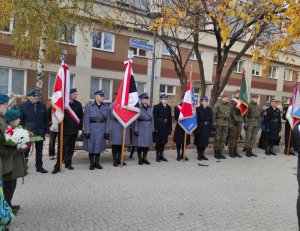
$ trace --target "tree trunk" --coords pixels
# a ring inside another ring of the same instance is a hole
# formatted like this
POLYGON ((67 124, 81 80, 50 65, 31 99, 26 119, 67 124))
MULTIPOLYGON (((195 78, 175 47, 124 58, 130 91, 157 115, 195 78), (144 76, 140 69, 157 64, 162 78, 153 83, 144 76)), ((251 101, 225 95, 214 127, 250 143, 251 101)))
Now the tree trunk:
POLYGON ((37 65, 37 78, 36 87, 41 101, 43 101, 43 93, 42 95, 44 81, 43 77, 44 67, 44 63, 46 46, 46 42, 45 27, 43 27, 42 30, 42 35, 40 41, 39 55, 37 65))

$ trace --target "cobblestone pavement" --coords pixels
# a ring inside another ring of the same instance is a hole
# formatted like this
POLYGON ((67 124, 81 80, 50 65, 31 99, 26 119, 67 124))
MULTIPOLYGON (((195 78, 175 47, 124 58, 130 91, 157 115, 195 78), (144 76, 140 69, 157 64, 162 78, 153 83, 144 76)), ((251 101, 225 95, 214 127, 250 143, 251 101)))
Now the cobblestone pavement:
MULTIPOLYGON (((21 209, 10 227, 14 231, 37 231, 51 230, 55 231, 72 230, 120 230, 124 231, 147 230, 184 230, 269 231, 298 231, 296 213, 297 183, 295 174, 297 161, 295 156, 267 156, 263 154, 262 150, 254 149, 260 155, 256 158, 228 158, 219 162, 214 159, 210 150, 208 156, 210 160, 206 162, 209 166, 198 166, 195 150, 188 150, 187 154, 191 161, 177 163, 175 151, 166 151, 166 156, 170 162, 155 163, 154 151, 149 153, 150 166, 138 166, 136 155, 134 160, 129 159, 126 152, 127 167, 119 168, 112 167, 111 153, 106 153, 100 157, 104 170, 88 171, 88 156, 83 153, 77 153, 74 157, 74 171, 64 169, 63 173, 53 174, 39 174, 34 171, 34 158, 29 161, 29 174, 25 179, 25 185, 19 179, 13 203, 21 205, 21 209)), ((44 167, 51 172, 55 161, 48 160, 48 156, 44 156, 44 167)))

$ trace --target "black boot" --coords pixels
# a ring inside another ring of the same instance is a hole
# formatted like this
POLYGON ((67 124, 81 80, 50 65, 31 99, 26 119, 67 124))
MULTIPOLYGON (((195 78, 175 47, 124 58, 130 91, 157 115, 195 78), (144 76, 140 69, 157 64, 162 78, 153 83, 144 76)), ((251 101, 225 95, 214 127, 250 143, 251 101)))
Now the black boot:
POLYGON ((274 152, 273 148, 273 145, 271 145, 270 150, 270 154, 274 155, 278 155, 274 152))
POLYGON ((95 167, 98 169, 103 169, 103 168, 100 164, 99 162, 100 156, 101 155, 95 155, 95 167))
POLYGON ((118 167, 118 162, 117 153, 115 152, 112 153, 113 157, 113 165, 114 167, 118 167))
POLYGON ((143 153, 143 163, 147 164, 145 165, 150 165, 150 163, 147 159, 147 153, 145 150, 143 153))
POLYGON ((198 159, 200 162, 203 158, 202 157, 202 153, 201 155, 202 151, 201 149, 197 149, 198 159))
POLYGON ((139 165, 143 165, 142 155, 142 151, 138 150, 138 163, 139 165))
POLYGON ((160 160, 164 161, 168 161, 164 156, 164 151, 163 148, 160 152, 160 160))
POLYGON ((177 149, 177 156, 176 160, 179 161, 180 161, 181 157, 179 156, 181 156, 180 151, 182 149, 178 148, 177 149))
POLYGON ((219 155, 221 159, 225 159, 227 158, 223 155, 222 150, 219 150, 219 155))
POLYGON ((201 151, 200 155, 201 153, 201 158, 204 160, 208 160, 208 158, 204 155, 204 151, 206 150, 201 150, 201 151))
POLYGON ((254 153, 253 152, 251 147, 250 150, 251 156, 257 157, 258 156, 254 153))
POLYGON ((221 159, 221 158, 219 154, 219 150, 215 150, 215 155, 213 156, 217 159, 221 159))
POLYGON ((161 162, 160 155, 160 150, 156 149, 156 160, 157 162, 161 162))
POLYGON ((236 146, 234 149, 234 155, 239 158, 243 158, 242 157, 238 152, 238 148, 236 146))
POLYGON ((231 148, 229 150, 229 155, 231 158, 235 158, 236 156, 234 154, 234 150, 235 149, 231 148))
POLYGON ((95 160, 95 155, 93 154, 89 154, 90 164, 89 170, 90 168, 90 170, 94 170, 95 160))
POLYGON ((251 153, 250 148, 246 148, 246 155, 247 157, 251 157, 251 153))

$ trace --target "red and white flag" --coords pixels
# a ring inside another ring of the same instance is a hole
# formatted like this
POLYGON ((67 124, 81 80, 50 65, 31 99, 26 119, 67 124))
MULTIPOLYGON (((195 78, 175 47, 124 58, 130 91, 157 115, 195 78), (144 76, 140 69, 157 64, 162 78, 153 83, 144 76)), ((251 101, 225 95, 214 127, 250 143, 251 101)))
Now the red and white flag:
POLYGON ((139 101, 138 94, 136 86, 132 69, 132 61, 125 61, 124 63, 126 67, 124 78, 119 88, 117 95, 116 100, 114 103, 113 113, 117 120, 124 126, 122 127, 126 127, 131 124, 134 120, 138 118, 140 111, 139 107, 137 107, 137 105, 139 101))
POLYGON ((293 127, 300 122, 300 93, 299 88, 300 84, 298 83, 299 84, 295 84, 293 88, 292 98, 291 98, 290 102, 286 115, 286 117, 290 124, 291 128, 295 128, 293 127))
POLYGON ((63 121, 64 117, 64 110, 68 111, 67 112, 78 125, 80 123, 79 119, 72 109, 71 109, 69 105, 70 81, 70 76, 69 67, 65 64, 63 63, 60 68, 57 74, 54 85, 53 94, 52 99, 51 97, 52 113, 52 122, 55 123, 59 124, 63 121))
POLYGON ((188 83, 185 94, 183 99, 182 106, 178 105, 177 107, 180 112, 180 114, 178 120, 183 120, 188 118, 192 118, 193 116, 193 107, 194 109, 193 100, 193 94, 192 89, 191 82, 188 82, 188 83))

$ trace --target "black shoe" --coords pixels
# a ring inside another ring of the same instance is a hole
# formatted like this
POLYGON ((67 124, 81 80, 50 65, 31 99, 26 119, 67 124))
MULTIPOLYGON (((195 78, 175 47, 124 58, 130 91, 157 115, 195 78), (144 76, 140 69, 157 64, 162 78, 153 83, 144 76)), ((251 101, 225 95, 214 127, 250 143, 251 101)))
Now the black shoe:
POLYGON ((12 207, 12 213, 15 215, 17 215, 18 210, 17 209, 13 209, 12 207))
POLYGON ((248 147, 246 150, 246 155, 247 157, 251 157, 252 156, 251 153, 250 149, 248 147))
POLYGON ((217 159, 221 159, 221 157, 219 155, 219 150, 215 150, 215 155, 213 156, 217 159))
POLYGON ((220 149, 219 154, 219 155, 221 159, 225 159, 227 158, 223 155, 221 150, 220 149))
POLYGON ((113 165, 114 167, 118 167, 118 162, 117 161, 113 161, 113 165))
POLYGON ((89 170, 94 170, 95 166, 94 168, 94 164, 92 165, 90 165, 89 170))
POLYGON ((12 209, 19 210, 20 209, 20 205, 15 205, 11 206, 12 209))
POLYGON ((238 153, 238 149, 236 148, 234 148, 234 153, 235 157, 242 158, 242 156, 238 153))
MULTIPOLYGON (((123 166, 126 166, 127 165, 125 161, 123 161, 123 166)), ((118 161, 118 165, 121 165, 121 161, 118 161)))
POLYGON ((252 152, 252 148, 250 148, 250 152, 251 156, 257 157, 257 155, 252 152))
POLYGON ((99 169, 103 169, 104 168, 100 165, 99 161, 100 157, 98 154, 96 157, 95 155, 95 165, 94 163, 95 168, 99 169))
POLYGON ((44 174, 49 172, 42 167, 39 168, 37 168, 36 171, 37 172, 43 173, 44 174))
POLYGON ((201 154, 201 158, 204 160, 208 160, 208 159, 204 154, 204 150, 202 150, 201 154))
POLYGON ((160 160, 165 161, 165 162, 168 161, 163 155, 163 153, 160 157, 160 160))
POLYGON ((200 162, 203 158, 202 157, 202 155, 201 151, 198 151, 198 158, 197 158, 200 162))
POLYGON ((143 165, 143 160, 140 158, 138 162, 139 165, 143 165))
POLYGON ((70 170, 74 170, 74 166, 73 168, 71 164, 69 165, 67 165, 64 167, 70 170))
POLYGON ((177 156, 176 160, 179 161, 181 160, 180 155, 177 155, 177 156))
MULTIPOLYGON (((189 159, 186 155, 185 157, 185 161, 188 161, 189 159)), ((184 158, 182 154, 181 157, 182 160, 184 158)))
POLYGON ((231 158, 235 158, 236 156, 234 154, 234 149, 230 148, 229 151, 229 155, 231 158))
POLYGON ((95 155, 93 154, 89 154, 90 164, 89 170, 94 170, 95 159, 95 155))
POLYGON ((149 165, 150 165, 150 162, 145 158, 144 157, 143 162, 144 164, 149 165))
POLYGON ((52 174, 55 174, 59 172, 59 170, 55 169, 52 171, 52 174))

